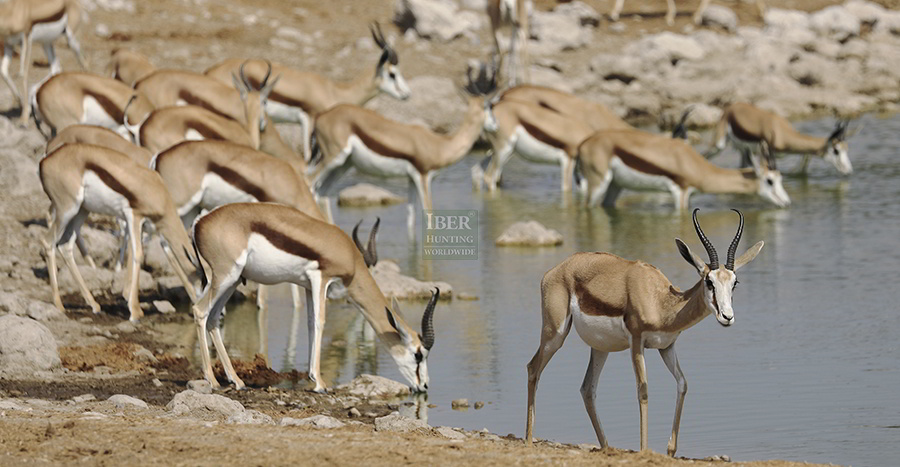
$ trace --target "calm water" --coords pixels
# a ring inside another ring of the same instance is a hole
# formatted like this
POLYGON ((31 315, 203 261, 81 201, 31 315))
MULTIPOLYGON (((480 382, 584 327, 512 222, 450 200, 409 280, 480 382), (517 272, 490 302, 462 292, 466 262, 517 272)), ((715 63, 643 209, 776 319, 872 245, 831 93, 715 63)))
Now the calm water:
MULTIPOLYGON (((739 273, 741 283, 735 294, 736 325, 724 329, 711 317, 684 333, 677 343, 679 358, 689 384, 677 453, 694 458, 726 453, 736 460, 781 459, 861 465, 893 465, 900 456, 900 325, 897 288, 900 181, 900 117, 884 120, 867 115, 865 129, 850 142, 854 174, 845 180, 821 160, 813 161, 808 178, 786 178, 785 186, 794 204, 787 210, 775 210, 752 198, 697 194, 691 204, 700 208, 703 227, 723 254, 737 225, 732 206, 745 212, 746 226, 740 252, 760 239, 767 243, 759 257, 739 273)), ((583 210, 564 200, 558 190, 558 169, 512 161, 504 174, 505 189, 499 194, 472 193, 468 168, 478 160, 474 155, 439 175, 434 182, 436 209, 477 209, 480 214, 480 252, 478 261, 424 261, 406 237, 404 205, 383 208, 335 210, 338 224, 348 232, 359 218, 383 217, 378 249, 381 257, 396 260, 407 275, 450 282, 457 292, 474 293, 480 300, 441 302, 435 315, 436 343, 428 361, 431 374, 428 423, 524 435, 527 363, 539 345, 540 311, 539 281, 545 272, 574 252, 601 250, 653 263, 683 290, 693 285, 698 276, 677 254, 673 238, 681 237, 696 251, 702 252, 688 215, 672 213, 670 196, 623 194, 616 210, 583 210), (531 218, 560 231, 566 239, 562 247, 539 249, 494 248, 493 241, 512 222, 531 218), (452 411, 449 402, 460 397, 487 402, 482 410, 452 411)), ((574 331, 543 373, 537 397, 536 437, 572 443, 597 443, 578 390, 589 358, 589 349, 574 331)), ((347 306, 332 305, 328 316, 323 374, 332 385, 346 382, 363 371, 403 381, 388 353, 364 340, 360 315, 347 306)), ((611 446, 639 449, 639 420, 633 371, 626 351, 611 355, 600 378, 597 407, 611 446)), ((665 453, 675 403, 675 383, 656 352, 647 351, 650 397, 650 448, 665 453)), ((307 335, 304 314, 295 356, 287 350, 290 326, 289 291, 284 286, 273 291, 269 338, 273 367, 307 369, 307 335)), ((254 353, 258 344, 254 309, 249 304, 232 308, 226 321, 226 342, 236 355, 254 353)), ((800 123, 801 130, 826 135, 833 125, 831 120, 800 123)), ((418 323, 425 303, 403 302, 407 320, 418 323)), ((405 180, 378 182, 405 196, 405 180)), ((730 151, 715 162, 735 166, 737 155, 730 151)), ((781 169, 791 170, 800 158, 782 160, 781 169)), ((351 173, 344 185, 361 180, 351 173)))

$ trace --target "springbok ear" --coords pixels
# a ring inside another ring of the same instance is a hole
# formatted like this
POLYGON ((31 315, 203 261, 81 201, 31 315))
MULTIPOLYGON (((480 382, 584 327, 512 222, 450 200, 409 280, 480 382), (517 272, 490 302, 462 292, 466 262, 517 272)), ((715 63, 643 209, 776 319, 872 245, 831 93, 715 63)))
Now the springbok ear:
POLYGON ((238 77, 238 76, 232 73, 233 84, 235 88, 239 91, 241 99, 244 100, 246 99, 248 90, 246 88, 243 83, 238 77))
POLYGON ((760 252, 764 245, 764 241, 759 241, 743 253, 735 262, 734 272, 736 271, 746 264, 752 261, 760 252))
POLYGON ((692 252, 688 246, 680 239, 676 237, 675 242, 680 254, 688 263, 695 267, 698 273, 702 276, 706 267, 706 263, 701 258, 694 254, 692 252))
POLYGON ((391 326, 399 335, 402 341, 406 343, 411 341, 411 337, 407 331, 401 326, 398 326, 395 320, 394 314, 391 309, 386 307, 385 309, 387 314, 388 321, 391 326))

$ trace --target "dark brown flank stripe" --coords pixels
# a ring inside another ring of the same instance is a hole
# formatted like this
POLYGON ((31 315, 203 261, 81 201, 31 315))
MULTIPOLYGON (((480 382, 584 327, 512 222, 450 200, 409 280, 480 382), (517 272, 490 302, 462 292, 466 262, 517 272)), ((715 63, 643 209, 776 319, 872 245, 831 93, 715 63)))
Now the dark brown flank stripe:
POLYGON ((231 119, 233 117, 224 113, 218 109, 212 106, 206 101, 198 97, 189 91, 184 89, 183 89, 178 92, 178 98, 183 100, 189 104, 198 106, 210 111, 222 117, 231 119))
POLYGON ((579 284, 577 284, 574 291, 577 300, 581 311, 585 314, 591 316, 598 316, 619 317, 623 315, 623 311, 597 299, 597 297, 592 294, 579 284))
POLYGON ((190 129, 193 129, 202 135, 205 139, 222 140, 227 140, 227 136, 200 121, 189 121, 186 126, 190 129))
POLYGON ((761 141, 759 137, 750 133, 750 132, 740 126, 739 122, 735 118, 731 118, 729 123, 731 127, 732 132, 735 137, 740 140, 750 142, 754 142, 761 141))
POLYGON ((42 18, 34 22, 33 24, 49 23, 58 21, 66 14, 66 10, 64 6, 58 11, 54 13, 50 16, 45 18, 42 18))
POLYGON ((255 184, 245 178, 240 174, 229 168, 209 161, 207 170, 218 175, 229 184, 254 197, 260 202, 265 202, 272 201, 264 190, 255 184))
POLYGON ((548 145, 561 149, 565 149, 567 144, 553 137, 542 130, 538 127, 533 125, 525 120, 521 120, 520 122, 524 129, 530 134, 540 141, 548 145))
POLYGON ((105 184, 111 189, 123 196, 127 199, 130 206, 135 207, 137 203, 137 196, 123 185, 111 174, 104 168, 92 162, 87 162, 85 166, 86 170, 94 172, 101 180, 105 184))
POLYGON ((107 114, 113 119, 118 122, 124 122, 124 116, 123 109, 116 105, 107 95, 96 93, 86 90, 85 94, 95 99, 107 114))
POLYGON ((615 156, 619 157, 625 165, 633 169, 648 175, 664 176, 672 180, 680 186, 684 186, 684 179, 679 175, 670 173, 664 169, 655 165, 654 164, 619 147, 615 149, 615 156))
POLYGON ((407 154, 396 151, 382 144, 376 139, 366 132, 364 128, 354 124, 352 128, 352 133, 358 136, 365 146, 380 155, 393 158, 405 160, 411 163, 419 170, 423 170, 423 168, 418 166, 416 160, 407 154))
POLYGON ((274 246, 280 250, 299 257, 312 261, 318 261, 321 259, 319 254, 305 245, 286 235, 270 227, 264 223, 258 222, 250 222, 250 229, 252 233, 256 233, 264 237, 274 246))

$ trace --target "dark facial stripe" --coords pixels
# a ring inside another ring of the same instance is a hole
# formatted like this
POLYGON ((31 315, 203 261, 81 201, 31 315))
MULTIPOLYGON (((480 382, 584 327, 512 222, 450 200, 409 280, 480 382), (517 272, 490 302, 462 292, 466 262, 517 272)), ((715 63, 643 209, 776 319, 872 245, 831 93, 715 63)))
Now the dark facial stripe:
POLYGON ((230 168, 211 162, 208 165, 207 170, 219 176, 229 184, 252 196, 261 202, 273 201, 268 196, 265 190, 244 177, 240 174, 230 168))
POLYGON ((307 246, 261 222, 250 222, 250 228, 251 232, 256 233, 264 237, 274 246, 280 250, 293 255, 315 261, 319 261, 321 258, 319 254, 307 246))
POLYGON ((104 168, 92 162, 88 162, 84 169, 94 172, 101 180, 104 184, 127 199, 132 208, 136 206, 137 199, 136 195, 123 185, 111 174, 104 168))

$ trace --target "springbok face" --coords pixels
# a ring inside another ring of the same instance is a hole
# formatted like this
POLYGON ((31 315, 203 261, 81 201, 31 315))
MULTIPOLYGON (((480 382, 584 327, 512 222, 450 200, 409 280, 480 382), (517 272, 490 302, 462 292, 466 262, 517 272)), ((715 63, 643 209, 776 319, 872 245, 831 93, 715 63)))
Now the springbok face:
POLYGON ((394 318, 394 312, 386 307, 386 311, 389 322, 399 337, 399 341, 389 346, 390 354, 397 364, 401 373, 411 385, 415 392, 426 392, 428 388, 429 378, 427 366, 427 357, 434 343, 433 312, 440 293, 439 289, 435 289, 423 315, 422 324, 422 334, 411 333, 403 326, 398 326, 394 318))
POLYGON ((782 175, 779 171, 770 169, 763 167, 758 171, 758 187, 757 194, 764 199, 774 204, 779 207, 786 207, 790 205, 791 201, 783 186, 782 179, 782 175))
POLYGON ((380 59, 376 68, 376 78, 378 90, 387 94, 399 100, 405 100, 409 98, 411 94, 410 90, 398 67, 398 57, 392 46, 387 43, 383 36, 378 23, 371 23, 370 28, 374 42, 381 48, 382 52, 380 59))
POLYGON ((259 90, 255 89, 245 75, 244 70, 245 62, 240 66, 239 76, 232 74, 233 82, 235 87, 239 92, 244 105, 245 116, 251 133, 251 137, 258 148, 259 134, 266 130, 268 120, 264 110, 268 97, 279 80, 281 75, 275 77, 271 82, 269 80, 272 69, 272 64, 266 61, 268 69, 264 77, 261 82, 259 90))
POLYGON ((676 238, 676 244, 682 257, 690 264, 696 268, 702 280, 703 299, 708 311, 715 314, 717 321, 724 326, 729 326, 734 323, 734 313, 732 301, 733 290, 737 284, 736 271, 754 259, 764 245, 762 240, 749 249, 736 260, 734 256, 742 235, 744 220, 742 213, 734 208, 740 218, 739 226, 734 238, 729 246, 726 263, 720 266, 715 248, 703 232, 697 219, 698 208, 693 213, 693 222, 698 236, 705 248, 709 257, 709 263, 704 263, 702 259, 692 253, 685 243, 676 238))
POLYGON ((853 169, 849 158, 847 142, 842 140, 831 140, 827 143, 824 159, 831 164, 843 175, 848 175, 852 173, 853 169))

